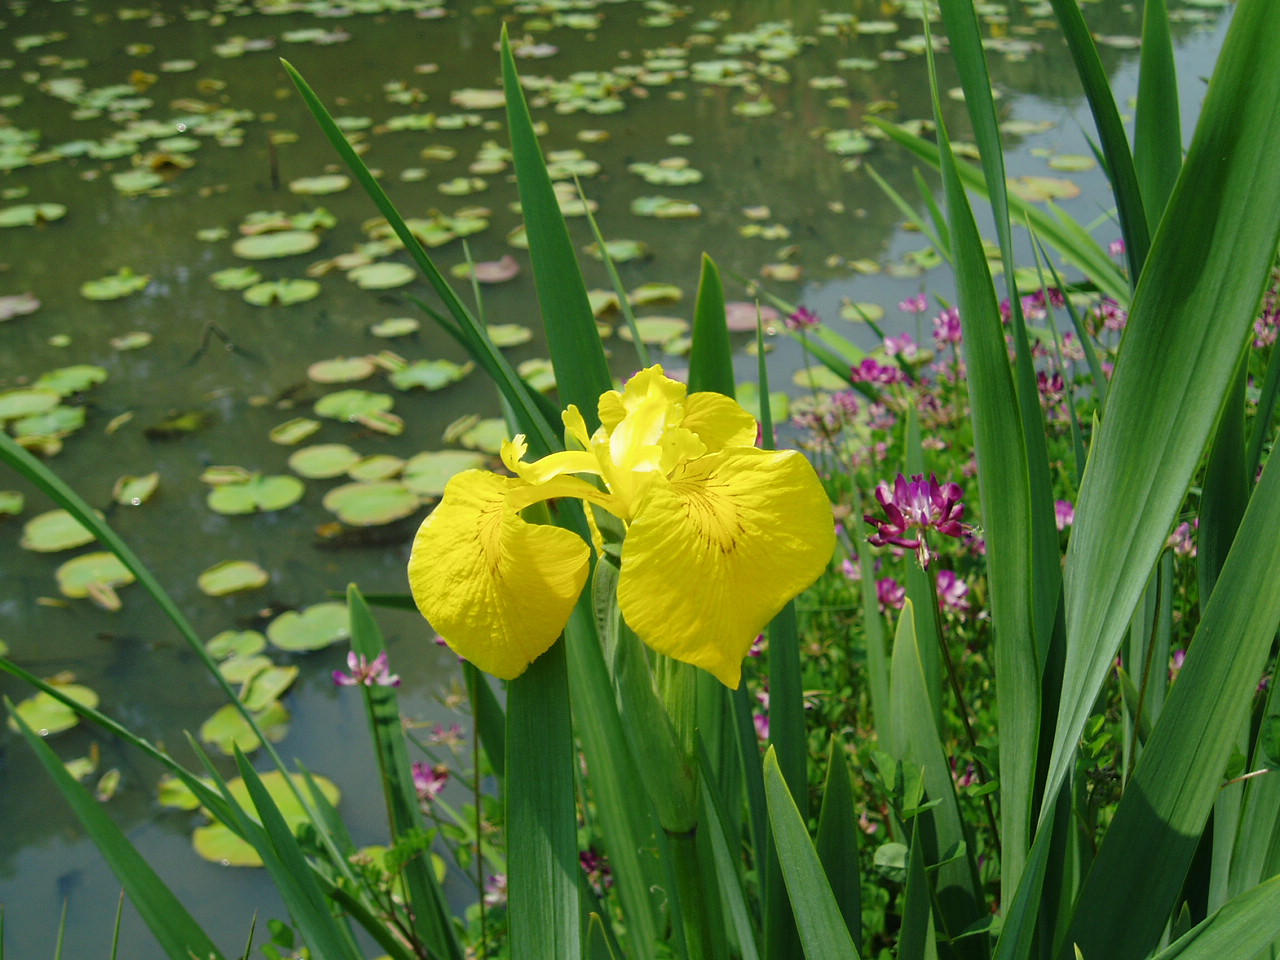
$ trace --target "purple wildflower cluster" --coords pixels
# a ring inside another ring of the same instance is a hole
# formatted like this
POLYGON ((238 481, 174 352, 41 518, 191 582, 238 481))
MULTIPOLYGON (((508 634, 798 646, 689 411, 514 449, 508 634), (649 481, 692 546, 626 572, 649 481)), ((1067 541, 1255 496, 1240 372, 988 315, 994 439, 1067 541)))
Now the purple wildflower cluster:
POLYGON ((927 569, 931 556, 925 535, 926 530, 935 529, 942 535, 963 539, 968 529, 961 523, 965 507, 960 501, 963 494, 961 487, 953 482, 940 484, 932 474, 927 482, 922 475, 915 475, 909 480, 899 473, 893 487, 883 482, 876 487, 875 495, 885 514, 886 520, 867 514, 863 519, 877 528, 868 538, 869 543, 878 546, 893 545, 916 550, 920 566, 927 569))
POLYGON ((352 651, 348 653, 347 662, 350 675, 338 669, 332 672, 333 682, 339 686, 372 685, 387 686, 399 686, 401 682, 399 675, 389 673, 387 655, 385 651, 380 653, 371 663, 363 656, 352 651))
POLYGON ((910 382, 907 376, 899 367, 881 365, 873 357, 866 357, 861 364, 852 368, 850 378, 852 382, 863 382, 881 384, 885 385, 910 382))

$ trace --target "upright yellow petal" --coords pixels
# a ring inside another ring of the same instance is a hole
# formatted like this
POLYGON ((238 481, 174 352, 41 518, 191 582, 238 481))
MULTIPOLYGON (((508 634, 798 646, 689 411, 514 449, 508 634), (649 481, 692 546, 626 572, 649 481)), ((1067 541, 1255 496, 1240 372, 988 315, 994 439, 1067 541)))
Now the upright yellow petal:
POLYGON ((731 398, 715 392, 699 392, 690 395, 686 400, 682 426, 696 434, 713 454, 727 447, 752 447, 756 444, 758 428, 756 419, 731 398))
POLYGON ((518 506, 531 502, 528 483, 471 469, 451 478, 441 501, 417 532, 408 566, 410 585, 417 607, 454 651, 484 671, 504 679, 513 679, 554 643, 566 624, 584 584, 589 568, 589 548, 577 535, 559 527, 529 524, 519 516, 518 506))
POLYGON ((797 451, 770 452, 747 448, 737 448, 697 459, 676 469, 669 481, 655 482, 631 525, 623 547, 619 594, 620 608, 628 624, 654 650, 706 669, 728 686, 738 687, 742 661, 756 637, 784 605, 822 574, 832 554, 836 536, 829 501, 810 463, 797 451))

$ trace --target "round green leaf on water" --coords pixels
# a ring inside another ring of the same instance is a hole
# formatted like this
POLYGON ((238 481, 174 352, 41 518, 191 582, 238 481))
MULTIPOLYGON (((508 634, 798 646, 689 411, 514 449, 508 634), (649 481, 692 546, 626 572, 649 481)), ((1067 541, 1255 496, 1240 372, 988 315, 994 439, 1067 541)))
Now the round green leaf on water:
POLYGON ((213 274, 209 278, 215 287, 224 290, 242 290, 260 282, 263 275, 256 269, 250 266, 243 266, 224 269, 213 274))
POLYGON ((394 398, 390 395, 355 389, 348 389, 326 395, 316 402, 313 409, 318 416, 341 421, 353 422, 364 416, 375 413, 390 411, 394 405, 394 398))
POLYGON ((648 282, 628 292, 628 300, 633 305, 645 305, 660 302, 675 302, 683 299, 683 292, 680 287, 673 284, 656 282, 648 282))
POLYGON ((389 289, 399 287, 412 282, 416 275, 414 269, 408 265, 396 262, 384 262, 363 265, 348 272, 347 278, 362 289, 389 289))
POLYGON ((458 441, 465 447, 496 455, 509 437, 506 423, 503 418, 490 418, 481 420, 466 430, 458 437, 458 441))
POLYGON ((95 539, 94 535, 67 511, 63 509, 55 509, 37 515, 26 522, 20 544, 23 548, 35 552, 58 552, 92 543, 95 539))
POLYGON ((84 426, 86 419, 86 408, 81 406, 57 406, 47 412, 20 419, 13 423, 13 432, 16 437, 35 437, 58 438, 65 437, 84 426))
MULTIPOLYGON (((261 866, 261 860, 251 846, 243 841, 222 824, 216 823, 198 828, 193 832, 193 845, 198 855, 207 860, 229 866, 261 866)), ((296 798, 281 772, 273 770, 261 775, 262 783, 280 811, 290 829, 295 830, 308 820, 307 813, 296 798)), ((333 782, 325 777, 313 774, 310 779, 330 805, 336 806, 340 801, 340 792, 333 782)), ((252 809, 252 801, 242 778, 230 780, 228 786, 233 796, 240 805, 252 809)), ((298 774, 292 774, 296 788, 314 804, 315 795, 311 790, 307 779, 298 774)))
MULTIPOLYGON (((654 316, 637 319, 636 328, 643 343, 654 345, 660 345, 673 338, 684 335, 689 329, 689 323, 681 318, 671 317, 654 316)), ((620 327, 618 333, 621 338, 628 341, 632 340, 630 328, 626 327, 620 327)))
POLYGON ((0 322, 6 321, 16 317, 28 315, 36 311, 41 305, 41 301, 32 293, 25 293, 0 296, 0 322))
POLYGON ((278 700, 296 679, 300 671, 297 666, 280 666, 274 665, 254 675, 241 693, 242 702, 253 712, 265 709, 278 700))
POLYGON ((60 403, 61 397, 59 393, 50 389, 20 388, 12 390, 0 392, 0 425, 7 420, 21 418, 44 413, 56 407, 60 403))
POLYGON ((848 382, 826 366, 815 366, 796 370, 792 377, 792 382, 801 389, 836 391, 844 390, 849 388, 848 382))
POLYGON ((839 314, 842 318, 851 322, 877 322, 885 316, 885 310, 881 305, 871 302, 860 302, 844 301, 839 314))
POLYGON ((65 216, 67 209, 64 205, 56 203, 29 203, 0 209, 0 227, 29 226, 44 222, 50 222, 58 220, 65 216))
POLYGON ((293 446, 317 432, 321 426, 320 422, 309 418, 293 418, 274 427, 269 431, 268 436, 273 443, 285 446, 293 446))
POLYGON ((269 657, 262 655, 247 655, 245 656, 234 656, 226 659, 218 665, 219 672, 228 683, 235 684, 245 684, 260 672, 271 667, 273 663, 269 657))
POLYGON ((243 237, 232 245, 232 252, 241 258, 254 260, 280 258, 309 252, 319 246, 320 238, 318 234, 309 230, 280 230, 243 237))
POLYGON ((140 477, 128 475, 118 478, 113 487, 113 500, 122 505, 138 506, 150 499, 158 487, 160 476, 157 471, 140 477))
POLYGON ((170 774, 164 774, 157 786, 157 802, 164 808, 193 811, 199 808, 200 802, 193 791, 179 778, 170 774))
MULTIPOLYGON (((235 746, 247 754, 261 746, 261 741, 233 704, 226 704, 220 708, 201 725, 199 732, 200 739, 226 755, 233 755, 235 746)), ((255 719, 271 742, 279 742, 287 733, 289 718, 288 712, 279 702, 270 702, 262 712, 256 713, 255 719)))
POLYGON ((197 578, 197 585, 202 592, 209 596, 222 596, 234 593, 258 589, 266 585, 270 579, 268 572, 255 562, 227 560, 214 565, 203 571, 197 578))
POLYGON ((111 338, 108 342, 111 347, 118 351, 141 349, 153 342, 153 337, 151 333, 144 331, 132 331, 125 334, 111 338))
POLYGON ((21 513, 25 506, 25 498, 21 492, 12 490, 0 490, 0 515, 16 515, 21 513))
POLYGON ((445 486, 454 475, 468 469, 483 469, 489 460, 485 454, 473 451, 445 450, 419 453, 407 461, 402 472, 401 482, 421 496, 438 497, 443 495, 445 486))
POLYGON ((1042 176, 1021 176, 1009 178, 1009 188, 1019 199, 1029 202, 1071 199, 1080 196, 1081 188, 1069 179, 1042 176))
POLYGON ((408 365, 391 373, 389 378, 393 385, 399 389, 404 390, 420 387, 429 391, 439 390, 462 379, 474 369, 474 363, 470 361, 460 364, 447 360, 421 360, 408 365))
POLYGON ((395 481, 351 482, 327 492, 323 501, 324 507, 337 515, 342 522, 352 526, 372 526, 390 523, 411 515, 418 510, 420 503, 418 495, 405 484, 395 481))
POLYGON ((359 481, 378 481, 391 479, 399 475, 403 469, 405 464, 404 460, 396 456, 388 454, 378 454, 364 457, 351 465, 347 472, 351 479, 359 481))
POLYGON ((491 324, 487 326, 487 332, 494 345, 501 348, 514 346, 529 342, 533 339, 533 332, 529 327, 512 323, 506 324, 491 324))
MULTIPOLYGON (((66 731, 77 725, 79 717, 76 712, 44 691, 39 691, 35 695, 20 701, 14 709, 34 732, 43 737, 66 731)), ((93 689, 77 684, 62 684, 57 686, 59 691, 79 703, 90 708, 96 708, 99 703, 99 696, 93 689)), ((11 717, 8 726, 15 731, 19 729, 11 717)))
POLYGON ((292 193, 302 195, 325 195, 340 192, 347 189, 351 184, 351 178, 343 174, 330 174, 318 176, 299 178, 290 182, 288 186, 292 193))
POLYGON ((295 477, 284 475, 265 476, 254 474, 246 481, 218 485, 207 497, 208 506, 217 513, 235 515, 252 513, 258 511, 271 511, 283 509, 297 502, 305 493, 305 485, 295 477))
POLYGON ((319 383, 337 383, 358 381, 367 378, 376 370, 375 364, 367 357, 341 357, 317 362, 310 365, 307 370, 308 378, 319 383))
POLYGON ((283 279, 254 284, 245 290, 242 295, 245 301, 254 305, 264 306, 276 303, 286 306, 314 299, 321 291, 320 283, 309 279, 283 279))
POLYGON ((275 647, 288 651, 305 651, 321 649, 349 637, 349 619, 345 603, 335 602, 323 602, 298 611, 288 611, 275 618, 267 627, 267 637, 275 647))
POLYGON ((205 648, 212 658, 219 660, 230 657, 248 657, 259 653, 266 647, 266 638, 260 632, 252 630, 243 631, 225 630, 216 635, 205 643, 205 648))
POLYGON ((382 338, 391 338, 403 336, 419 331, 421 324, 417 319, 405 317, 391 318, 373 324, 370 328, 370 334, 382 338))
POLYGON ((135 577, 114 554, 106 552, 94 552, 76 557, 60 566, 55 573, 59 588, 63 595, 72 599, 90 598, 96 603, 110 610, 120 609, 120 602, 114 588, 132 583, 135 577))
POLYGON ((49 371, 43 374, 34 382, 33 387, 37 389, 52 390, 65 397, 82 392, 97 384, 104 382, 108 376, 107 370, 99 366, 84 364, 79 364, 49 371))
POLYGON ((144 289, 150 284, 151 276, 135 273, 130 267, 122 267, 117 273, 84 283, 80 289, 81 295, 88 299, 96 301, 105 301, 123 298, 144 289))
POLYGON ((313 479, 322 479, 344 475, 350 467, 361 459, 360 454, 345 444, 332 443, 307 446, 296 451, 289 457, 288 464, 290 469, 302 476, 313 479))

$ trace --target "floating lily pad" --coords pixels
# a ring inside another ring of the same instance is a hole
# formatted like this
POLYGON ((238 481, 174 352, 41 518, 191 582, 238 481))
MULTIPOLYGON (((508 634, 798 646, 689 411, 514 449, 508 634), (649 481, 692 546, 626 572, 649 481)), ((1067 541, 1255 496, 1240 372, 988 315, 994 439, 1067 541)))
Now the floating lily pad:
MULTIPOLYGON (((0 515, 17 515, 22 512, 25 506, 25 498, 21 492, 12 490, 0 490, 0 515)), ((1 651, 0 655, 4 655, 1 651)))
POLYGON ((1021 176, 1009 178, 1009 189, 1019 198, 1028 202, 1071 199, 1080 195, 1082 189, 1073 181, 1061 178, 1038 176, 1021 176))
POLYGON ((229 560, 215 564, 203 571, 197 578, 197 585, 204 594, 215 597, 257 589, 266 585, 270 579, 269 573, 259 565, 251 561, 229 560))
MULTIPOLYGON (((651 255, 648 246, 643 241, 624 239, 606 241, 605 250, 615 263, 619 263, 645 259, 651 255)), ((585 252, 594 259, 603 261, 603 254, 598 243, 593 243, 584 248, 585 252)))
POLYGON ((632 200, 630 207, 632 213, 641 216, 648 216, 664 219, 695 218, 701 215, 701 208, 695 202, 677 200, 661 196, 653 197, 639 197, 632 200))
POLYGON ((496 455, 509 437, 506 422, 501 418, 491 418, 472 421, 463 429, 458 432, 456 437, 451 435, 451 431, 447 430, 445 437, 447 441, 455 440, 468 449, 477 450, 496 455))
POLYGON ((865 153, 872 149, 873 143, 863 131, 855 129, 843 129, 827 132, 824 136, 824 146, 828 151, 841 156, 855 155, 865 153))
POLYGON ((293 418, 274 427, 269 431, 268 436, 271 441, 280 445, 287 446, 295 445, 306 439, 319 430, 321 426, 320 422, 309 418, 293 418))
POLYGON ((58 220, 65 216, 67 209, 64 205, 56 203, 28 203, 0 209, 0 227, 30 226, 58 220))
POLYGON ((21 294, 0 296, 0 323, 21 316, 28 315, 36 311, 41 306, 41 301, 31 292, 21 294))
POLYGON ((108 342, 111 347, 118 351, 124 351, 144 348, 153 342, 153 336, 147 331, 132 331, 112 338, 108 342))
POLYGON ((135 169, 111 175, 111 181, 116 190, 126 196, 136 196, 163 186, 166 179, 159 173, 144 167, 140 167, 135 169))
POLYGON ((122 476, 114 483, 112 495, 114 501, 122 505, 138 506, 150 499, 158 487, 160 475, 157 471, 140 477, 129 475, 122 476))
POLYGON ((266 637, 258 631, 250 630, 244 631, 226 630, 216 635, 204 644, 206 651, 214 658, 219 660, 230 657, 242 658, 256 655, 266 648, 266 637))
POLYGON ((324 602, 306 608, 300 611, 288 611, 275 618, 268 626, 266 631, 269 641, 277 648, 288 651, 303 651, 318 650, 349 637, 349 620, 346 604, 338 602, 324 602))
POLYGON ((71 549, 94 542, 95 536, 67 511, 63 509, 55 509, 40 514, 28 520, 24 526, 20 546, 29 551, 51 553, 71 549))
POLYGON ((405 461, 399 457, 388 454, 379 454, 361 458, 348 469, 347 474, 351 479, 359 481, 380 481, 392 479, 400 474, 404 467, 405 461))
POLYGON ((404 483, 389 481, 359 482, 342 485, 328 492, 323 499, 324 507, 337 515, 342 522, 352 526, 370 526, 390 523, 411 515, 417 511, 421 502, 418 495, 404 483))
POLYGON ((519 265, 515 258, 508 254, 496 261, 477 262, 473 264, 464 262, 451 268, 451 274, 461 279, 468 279, 473 277, 479 283, 496 283, 508 281, 519 275, 520 271, 519 265))
POLYGON ((246 481, 218 485, 207 497, 208 507, 218 513, 228 515, 239 515, 262 511, 273 511, 283 509, 297 502, 305 492, 305 485, 295 477, 284 475, 265 476, 254 474, 246 481))
POLYGON ((505 95, 501 89, 485 89, 465 88, 453 91, 450 95, 450 101, 453 105, 469 110, 492 109, 500 108, 505 106, 505 95))
POLYGON ((233 244, 232 252, 241 258, 254 260, 278 258, 306 253, 316 248, 320 241, 319 235, 312 230, 279 230, 242 237, 233 244))
POLYGON ((211 275, 209 279, 218 289, 229 290, 242 290, 252 286, 262 281, 262 274, 255 268, 248 266, 223 269, 211 275))
POLYGON ((81 295, 90 300, 101 301, 119 299, 145 289, 151 283, 151 275, 136 274, 130 267, 123 267, 115 274, 84 283, 80 289, 81 295))
POLYGON ((61 592, 70 599, 90 598, 97 604, 108 610, 118 610, 121 605, 114 588, 133 583, 134 576, 113 553, 95 552, 76 557, 59 567, 55 574, 61 592))
POLYGON ((486 329, 494 345, 502 348, 514 346, 529 342, 533 339, 533 331, 528 327, 517 324, 489 324, 486 329))
MULTIPOLYGON (((760 397, 758 384, 754 381, 747 381, 736 386, 735 394, 738 403, 760 422, 760 397)), ((772 391, 769 395, 769 407, 773 423, 784 422, 790 418, 790 399, 787 393, 783 391, 772 391)))
POLYGON ((644 305, 661 302, 675 302, 683 299, 683 292, 679 286, 667 283, 649 282, 628 292, 628 300, 633 305, 644 305))
MULTIPOLYGON (((652 345, 660 345, 674 338, 686 334, 689 330, 688 322, 680 318, 655 316, 636 319, 636 328, 642 341, 652 345)), ((621 327, 618 332, 620 337, 625 340, 631 341, 631 330, 627 327, 621 327)))
POLYGON ((448 196, 464 196, 474 193, 481 192, 487 189, 488 183, 483 178, 474 176, 469 177, 461 176, 437 184, 437 190, 448 196))
POLYGON ((1047 160, 1049 168, 1062 172, 1080 172, 1094 169, 1097 164, 1095 159, 1089 155, 1071 154, 1055 154, 1047 160))
POLYGON ((404 336, 417 332, 422 324, 416 318, 400 317, 398 318, 390 318, 373 324, 370 328, 370 334, 382 338, 392 338, 404 336))
POLYGON ((300 475, 312 479, 321 479, 344 475, 350 467, 361 459, 358 453, 345 444, 319 444, 300 449, 291 455, 288 462, 290 468, 300 475))
MULTIPOLYGON (((15 704, 15 711, 38 736, 46 737, 68 730, 78 725, 79 715, 71 708, 44 691, 40 692, 15 704)), ((79 684, 56 684, 58 691, 88 708, 96 708, 100 701, 98 694, 90 688, 79 684)), ((11 717, 8 722, 10 730, 18 731, 17 725, 11 717)))
MULTIPOLYGON (((261 741, 234 705, 226 703, 204 722, 199 729, 199 739, 227 756, 232 755, 237 747, 243 752, 249 753, 261 746, 261 741)), ((282 739, 287 732, 289 714, 279 703, 270 703, 267 710, 254 717, 270 740, 274 742, 282 739)))
POLYGON ((391 395, 355 389, 348 389, 323 396, 314 404, 314 411, 318 416, 341 421, 354 422, 365 416, 376 413, 390 411, 394 404, 394 399, 391 395))
POLYGON ((310 300, 318 296, 321 290, 320 284, 311 279, 280 279, 282 280, 264 282, 255 284, 244 291, 243 298, 251 304, 263 306, 275 303, 282 305, 289 305, 310 300))
POLYGON ((52 390, 64 397, 82 392, 97 384, 104 382, 108 376, 108 371, 99 366, 80 364, 49 371, 41 375, 33 385, 36 389, 52 390))
POLYGON ((326 195, 340 192, 349 188, 352 180, 344 174, 329 174, 319 176, 300 178, 291 181, 288 186, 290 191, 295 194, 306 195, 326 195))
POLYGON ((297 666, 280 666, 274 665, 254 675, 245 685, 240 695, 244 705, 254 712, 263 711, 275 704, 296 679, 300 671, 297 666))
POLYGON ((419 453, 407 461, 401 474, 401 482, 420 496, 439 497, 443 495, 445 485, 454 475, 468 469, 482 469, 489 460, 484 454, 472 451, 446 450, 419 453))
POLYGON ((403 286, 413 281, 416 275, 413 268, 405 264, 394 262, 373 263, 357 267, 347 273, 347 278, 362 289, 389 289, 403 286))
MULTIPOLYGON (((228 866, 261 866, 261 861, 252 847, 239 838, 224 825, 216 822, 210 825, 197 828, 193 834, 193 845, 197 853, 206 860, 228 866)), ((308 814, 296 797, 283 772, 272 770, 261 775, 261 781, 275 803, 289 828, 295 831, 310 820, 308 814)), ((300 793, 314 805, 316 795, 309 784, 313 782, 320 794, 334 807, 340 802, 340 792, 330 779, 313 774, 308 779, 299 774, 291 774, 294 784, 300 793)), ((254 809, 247 786, 240 777, 227 782, 234 800, 247 809, 254 809)))
MULTIPOLYGON (((170 774, 166 774, 162 777, 157 786, 157 802, 164 808, 192 811, 199 808, 200 802, 196 795, 182 780, 170 774)), ((209 783, 210 788, 214 785, 209 783)))
POLYGON ((417 361, 391 373, 389 378, 392 384, 399 389, 404 390, 420 387, 429 391, 439 390, 464 378, 474 369, 474 363, 470 361, 460 364, 447 360, 441 359, 417 361))
POLYGON ((228 683, 235 684, 245 684, 262 671, 271 667, 273 662, 269 657, 258 655, 247 655, 228 658, 218 665, 219 672, 228 683))
POLYGON ((815 365, 795 371, 792 377, 792 381, 797 387, 810 390, 839 391, 848 389, 849 385, 845 379, 827 367, 815 365))
POLYGON ((840 311, 841 317, 852 322, 868 322, 872 323, 879 322, 885 316, 885 310, 881 305, 871 302, 859 302, 847 301, 842 304, 840 311))
POLYGON ((86 419, 86 409, 82 407, 57 406, 47 412, 19 419, 12 424, 13 433, 18 439, 31 438, 40 438, 59 439, 69 435, 84 426, 86 419))
POLYGON ((359 381, 368 377, 376 370, 375 365, 369 357, 344 357, 312 363, 308 368, 307 374, 310 379, 319 383, 334 383, 359 381))

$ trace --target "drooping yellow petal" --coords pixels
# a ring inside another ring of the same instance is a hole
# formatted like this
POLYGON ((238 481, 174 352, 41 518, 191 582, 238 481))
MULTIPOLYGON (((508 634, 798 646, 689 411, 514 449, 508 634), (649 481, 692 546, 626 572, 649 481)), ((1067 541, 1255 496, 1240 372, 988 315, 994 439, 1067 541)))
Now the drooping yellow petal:
POLYGON ((411 590, 419 609, 450 647, 482 670, 507 680, 520 675, 531 661, 550 648, 564 628, 584 584, 589 568, 589 548, 577 535, 556 526, 529 524, 519 516, 519 507, 542 498, 529 496, 530 484, 471 469, 450 479, 443 498, 415 536, 408 569, 411 590))
POLYGON ((633 375, 625 384, 622 392, 610 391, 601 396, 598 406, 598 417, 606 430, 611 434, 626 417, 647 401, 656 401, 664 405, 681 405, 688 389, 684 384, 666 377, 661 365, 653 365, 633 375))
POLYGON ((689 396, 685 403, 682 426, 696 434, 711 453, 717 452, 727 447, 753 447, 757 441, 758 427, 755 418, 730 397, 714 392, 698 392, 689 396))
POLYGON ((668 481, 655 482, 631 525, 624 544, 618 597, 627 624, 654 650, 706 669, 728 686, 738 687, 742 661, 756 637, 784 605, 822 574, 835 548, 834 525, 829 501, 810 463, 797 451, 771 452, 738 447, 679 466, 668 481))

